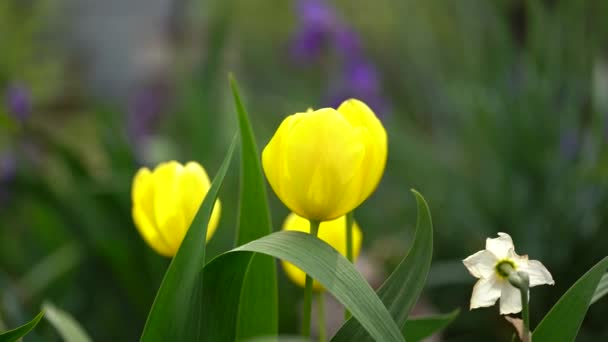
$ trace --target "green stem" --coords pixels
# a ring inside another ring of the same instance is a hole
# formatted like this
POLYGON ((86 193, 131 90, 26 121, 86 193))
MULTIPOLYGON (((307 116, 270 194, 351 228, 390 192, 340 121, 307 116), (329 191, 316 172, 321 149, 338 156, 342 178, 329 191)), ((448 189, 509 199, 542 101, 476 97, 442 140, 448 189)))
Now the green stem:
POLYGON ((524 327, 524 332, 523 330, 524 335, 523 342, 529 342, 531 341, 530 330, 529 317, 529 313, 528 290, 526 289, 520 289, 522 305, 522 316, 524 327))
MULTIPOLYGON (((346 256, 349 261, 354 264, 353 245, 353 237, 354 215, 354 210, 346 214, 346 256)), ((351 316, 350 312, 346 308, 344 311, 344 318, 346 322, 351 316)))
POLYGON ((529 288, 529 277, 527 273, 519 271, 515 271, 512 266, 506 264, 500 265, 501 270, 504 274, 508 275, 508 280, 510 283, 512 285, 520 291, 522 308, 523 331, 522 342, 531 342, 530 328, 529 319, 529 294, 528 296, 529 288))
MULTIPOLYGON (((302 326, 302 335, 306 338, 310 337, 311 317, 311 311, 312 291, 313 279, 306 273, 304 296, 304 302, 302 326)), ((317 237, 320 223, 321 222, 310 220, 310 235, 317 237)))
POLYGON ((354 211, 350 211, 346 216, 346 256, 348 260, 352 263, 354 263, 353 248, 353 237, 354 215, 354 211))
POLYGON ((323 291, 319 291, 317 298, 318 302, 318 324, 319 338, 319 342, 326 342, 327 338, 326 333, 326 327, 325 316, 324 301, 325 301, 324 297, 324 293, 323 291))

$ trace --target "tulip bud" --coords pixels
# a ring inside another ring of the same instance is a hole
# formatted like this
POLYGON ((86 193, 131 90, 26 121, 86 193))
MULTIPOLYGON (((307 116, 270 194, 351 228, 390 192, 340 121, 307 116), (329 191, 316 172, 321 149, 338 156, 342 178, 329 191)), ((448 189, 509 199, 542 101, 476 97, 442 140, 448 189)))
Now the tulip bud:
POLYGON ((384 171, 387 155, 387 137, 383 126, 370 108, 361 101, 351 99, 346 101, 337 109, 327 108, 291 115, 284 120, 262 153, 263 168, 271 187, 284 204, 299 216, 316 221, 330 221, 342 216, 358 207, 376 188, 384 171))
MULTIPOLYGON (((152 172, 147 168, 141 168, 134 177, 132 188, 132 200, 133 204, 132 213, 135 224, 143 238, 155 251, 164 256, 171 257, 175 255, 202 202, 210 187, 210 180, 204 168, 196 162, 190 162, 184 165, 174 161, 159 164, 152 172)), ((221 205, 218 199, 214 206, 207 230, 206 240, 210 239, 217 227, 220 216, 221 205)))
MULTIPOLYGON (((317 237, 330 245, 342 255, 346 255, 346 216, 334 220, 321 223, 317 237)), ((310 225, 309 221, 293 213, 291 213, 286 219, 283 225, 283 230, 288 231, 299 231, 309 233, 310 229, 310 225)), ((306 274, 296 266, 288 262, 282 261, 282 265, 289 279, 299 286, 304 288, 306 274)), ((359 254, 362 242, 362 233, 356 222, 353 225, 353 256, 355 261, 359 254)), ((322 286, 315 280, 313 283, 313 290, 318 291, 324 290, 322 286)))

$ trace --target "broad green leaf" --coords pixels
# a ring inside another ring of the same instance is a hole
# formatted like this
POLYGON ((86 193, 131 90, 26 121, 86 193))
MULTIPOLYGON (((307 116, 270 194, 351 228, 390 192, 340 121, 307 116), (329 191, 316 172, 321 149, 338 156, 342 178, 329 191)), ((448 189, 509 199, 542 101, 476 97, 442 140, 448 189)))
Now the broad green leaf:
POLYGON ((438 315, 408 319, 404 325, 403 332, 406 341, 413 342, 421 341, 426 338, 431 336, 436 333, 445 328, 458 316, 460 310, 455 310, 450 313, 441 315, 438 315))
MULTIPOLYGON (((254 135, 247 112, 241 100, 236 80, 230 75, 230 83, 235 103, 240 130, 241 156, 240 204, 236 238, 237 245, 243 244, 272 233, 272 229, 267 201, 265 185, 254 135)), ((240 298, 237 331, 238 339, 244 339, 256 336, 269 336, 276 335, 278 331, 278 295, 275 263, 272 257, 263 255, 254 255, 251 261, 245 277, 240 298)))
POLYGON ((78 322, 68 313, 47 302, 48 303, 43 304, 43 310, 45 313, 45 317, 53 326, 57 330, 64 342, 90 342, 92 340, 78 322))
POLYGON ((574 341, 596 290, 600 281, 608 269, 608 257, 605 257, 580 278, 559 300, 539 324, 533 333, 533 341, 538 342, 547 342, 574 341))
POLYGON ((151 309, 141 339, 143 341, 201 341, 198 328, 202 316, 201 307, 196 305, 200 300, 202 269, 205 262, 205 240, 208 222, 210 218, 212 209, 230 164, 236 144, 236 137, 230 147, 226 157, 218 171, 202 204, 177 253, 168 268, 151 309))
POLYGON ((40 312, 37 316, 29 322, 15 329, 0 333, 0 342, 12 342, 16 341, 30 332, 39 322, 43 316, 45 312, 40 312))
POLYGON ((593 297, 591 301, 591 304, 593 304, 603 297, 608 294, 608 273, 606 273, 602 278, 599 283, 597 287, 593 297))
POLYGON ((258 239, 236 248, 215 258, 204 269, 203 301, 201 306, 205 308, 200 332, 203 340, 210 341, 234 341, 237 315, 241 284, 253 253, 261 253, 290 262, 309 274, 320 283, 359 320, 364 328, 378 341, 403 341, 403 337, 398 327, 381 301, 366 281, 350 262, 329 245, 322 241, 305 233, 292 231, 281 231, 258 239))
MULTIPOLYGON (((430 211, 426 202, 421 194, 416 191, 412 190, 417 202, 417 225, 414 240, 409 252, 398 266, 381 287, 378 291, 378 295, 387 307, 398 326, 403 327, 411 309, 416 302, 424 286, 430 267, 433 248, 433 231, 430 211)), ((332 341, 370 341, 371 338, 356 320, 349 319, 335 335, 332 341)))

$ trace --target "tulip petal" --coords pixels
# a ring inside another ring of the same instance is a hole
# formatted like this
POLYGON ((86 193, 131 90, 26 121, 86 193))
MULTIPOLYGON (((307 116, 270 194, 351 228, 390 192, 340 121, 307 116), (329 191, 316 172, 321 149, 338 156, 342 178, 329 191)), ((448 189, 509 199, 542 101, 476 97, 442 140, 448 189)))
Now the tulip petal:
MULTIPOLYGON (((157 225, 162 229, 167 226, 167 220, 176 220, 175 217, 179 206, 178 201, 178 180, 183 172, 183 166, 175 161, 169 161, 171 162, 162 163, 157 166, 153 172, 155 193, 154 200, 154 209, 157 225)), ((168 235, 174 235, 173 231, 172 233, 168 235)))
POLYGON ((156 225, 156 220, 154 212, 154 183, 152 173, 148 168, 141 168, 134 177, 132 188, 132 201, 134 206, 139 206, 143 212, 142 215, 146 215, 148 220, 152 225, 156 225))
POLYGON ((488 278, 483 278, 477 281, 473 289, 470 304, 470 309, 473 309, 483 307, 488 307, 494 305, 498 299, 501 295, 501 290, 500 281, 495 276, 488 278))
POLYGON ((473 276, 477 278, 488 278, 492 276, 495 272, 495 266, 498 260, 494 254, 486 250, 482 250, 470 256, 463 260, 464 265, 473 276))
POLYGON ((381 122, 370 108, 364 102, 354 99, 350 99, 343 102, 338 108, 338 112, 346 118, 353 127, 366 130, 365 138, 366 150, 365 159, 363 163, 366 173, 363 177, 362 194, 363 199, 367 198, 376 188, 383 174, 385 168, 387 157, 387 134, 381 122))
POLYGON ((504 315, 517 313, 522 310, 521 295, 519 290, 513 286, 507 281, 503 281, 502 284, 500 300, 500 314, 504 315))
POLYGON ((174 252, 163 235, 149 220, 147 215, 141 207, 133 206, 132 210, 132 214, 136 227, 141 235, 148 245, 158 253, 164 256, 170 257, 174 255, 174 252))
POLYGON ((359 170, 364 157, 365 147, 360 141, 358 134, 345 119, 334 110, 329 108, 306 114, 306 120, 302 120, 294 126, 286 142, 287 158, 285 174, 281 177, 284 181, 282 186, 290 188, 290 196, 286 196, 284 202, 300 215, 314 220, 327 220, 334 219, 345 214, 353 208, 338 205, 344 202, 342 198, 359 197, 358 190, 349 186, 355 175, 359 170))
POLYGON ((486 239, 486 250, 491 252, 499 259, 503 259, 509 257, 509 251, 514 249, 513 241, 509 235, 505 233, 500 232, 498 233, 499 237, 497 238, 490 238, 486 239))

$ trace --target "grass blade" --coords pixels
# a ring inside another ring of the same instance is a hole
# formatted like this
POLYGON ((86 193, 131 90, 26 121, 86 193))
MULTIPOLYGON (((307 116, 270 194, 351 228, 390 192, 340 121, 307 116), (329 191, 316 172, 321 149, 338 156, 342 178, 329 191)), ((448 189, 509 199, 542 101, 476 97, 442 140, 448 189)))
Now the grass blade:
POLYGON ((591 304, 593 304, 603 297, 608 294, 608 273, 606 273, 602 278, 599 283, 597 287, 593 297, 591 301, 591 304))

